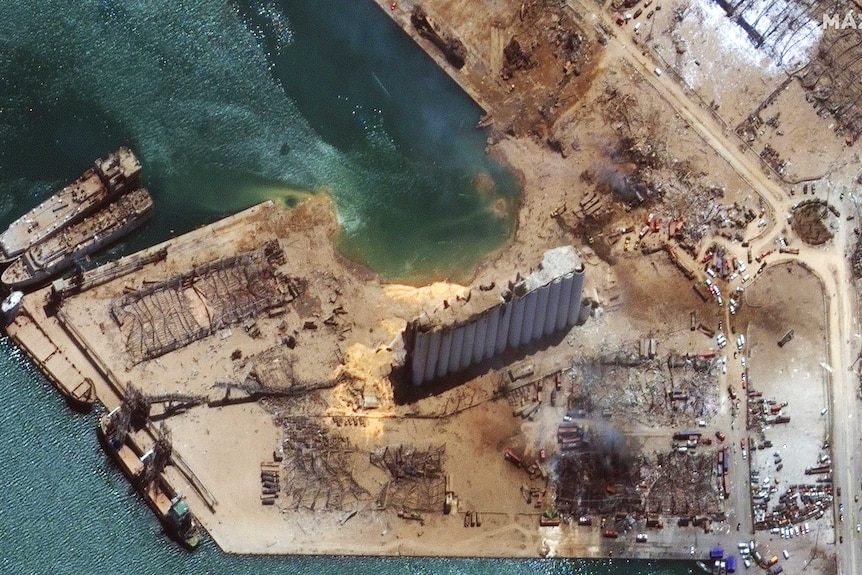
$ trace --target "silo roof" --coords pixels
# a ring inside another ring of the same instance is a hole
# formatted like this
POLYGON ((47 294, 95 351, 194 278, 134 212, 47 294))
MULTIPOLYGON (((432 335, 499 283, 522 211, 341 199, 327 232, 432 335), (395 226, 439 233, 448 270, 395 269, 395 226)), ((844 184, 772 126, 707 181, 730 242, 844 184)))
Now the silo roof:
POLYGON ((575 272, 583 270, 583 264, 579 255, 573 246, 562 246, 545 251, 541 262, 536 270, 532 272, 515 285, 516 293, 523 294, 544 286, 559 278, 575 272))

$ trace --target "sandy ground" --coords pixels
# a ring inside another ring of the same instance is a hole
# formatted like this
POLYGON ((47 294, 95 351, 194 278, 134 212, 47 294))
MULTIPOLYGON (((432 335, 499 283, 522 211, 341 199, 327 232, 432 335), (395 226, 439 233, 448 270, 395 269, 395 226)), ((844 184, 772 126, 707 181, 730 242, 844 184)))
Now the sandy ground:
MULTIPOLYGON (((797 264, 780 264, 770 267, 747 291, 746 305, 751 317, 746 330, 750 388, 762 392, 764 397, 788 404, 781 412, 791 417, 791 424, 776 425, 764 430, 764 437, 772 441, 773 447, 750 452, 750 470, 759 470, 761 484, 765 479, 779 489, 770 502, 771 506, 777 505, 777 495, 784 492, 790 485, 813 484, 817 476, 805 475, 805 468, 819 465, 819 455, 831 455, 830 450, 821 449, 830 432, 829 420, 821 410, 827 409, 829 396, 823 364, 827 361, 825 303, 819 282, 815 276, 797 264), (800 334, 782 348, 777 347, 777 341, 790 329, 800 334), (796 288, 792 294, 776 297, 789 282, 796 288), (778 472, 774 453, 779 453, 784 468, 778 472)), ((772 532, 765 541, 774 555, 787 548, 792 558, 786 565, 800 569, 808 560, 816 559, 815 567, 826 568, 829 560, 822 552, 818 553, 816 544, 834 544, 833 515, 828 512, 822 519, 809 521, 810 531, 806 536, 785 540, 772 532)), ((759 441, 758 434, 752 432, 749 436, 759 441)))

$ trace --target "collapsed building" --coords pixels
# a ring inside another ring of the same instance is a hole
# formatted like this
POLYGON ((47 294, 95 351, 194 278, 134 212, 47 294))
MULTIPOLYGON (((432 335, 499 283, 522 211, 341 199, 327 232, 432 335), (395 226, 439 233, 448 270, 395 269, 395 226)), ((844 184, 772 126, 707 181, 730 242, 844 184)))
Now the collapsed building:
POLYGON ((538 268, 524 278, 517 277, 500 296, 500 302, 462 321, 445 319, 425 314, 407 324, 404 333, 407 372, 413 385, 419 385, 459 371, 503 353, 507 349, 513 349, 527 345, 541 338, 569 327, 580 319, 585 320, 589 309, 588 305, 582 305, 582 292, 584 280, 584 266, 579 255, 572 246, 563 246, 546 251, 538 268))

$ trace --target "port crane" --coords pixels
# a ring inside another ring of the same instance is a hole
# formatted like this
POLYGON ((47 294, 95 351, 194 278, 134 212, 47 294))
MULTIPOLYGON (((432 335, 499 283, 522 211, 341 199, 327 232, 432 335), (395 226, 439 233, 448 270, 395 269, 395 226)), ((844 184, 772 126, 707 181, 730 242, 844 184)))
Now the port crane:
POLYGON ((164 419, 172 415, 185 411, 194 406, 202 404, 206 401, 206 397, 176 393, 155 395, 146 395, 130 384, 127 389, 125 400, 117 409, 111 420, 108 430, 108 439, 113 442, 122 443, 128 434, 130 429, 141 429, 150 421, 156 419, 164 419), (165 404, 163 411, 157 416, 151 416, 151 409, 154 404, 165 404))

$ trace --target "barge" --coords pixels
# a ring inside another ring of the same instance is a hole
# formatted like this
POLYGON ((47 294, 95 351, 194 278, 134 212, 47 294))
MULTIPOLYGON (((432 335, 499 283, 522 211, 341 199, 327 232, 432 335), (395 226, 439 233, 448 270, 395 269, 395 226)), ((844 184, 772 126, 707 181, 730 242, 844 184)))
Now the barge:
POLYGON ((96 393, 92 379, 84 375, 71 357, 62 349, 55 344, 39 322, 30 315, 26 308, 21 308, 19 302, 15 317, 6 328, 8 334, 55 387, 74 410, 85 413, 91 411, 96 398, 96 393))

